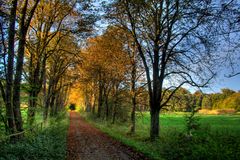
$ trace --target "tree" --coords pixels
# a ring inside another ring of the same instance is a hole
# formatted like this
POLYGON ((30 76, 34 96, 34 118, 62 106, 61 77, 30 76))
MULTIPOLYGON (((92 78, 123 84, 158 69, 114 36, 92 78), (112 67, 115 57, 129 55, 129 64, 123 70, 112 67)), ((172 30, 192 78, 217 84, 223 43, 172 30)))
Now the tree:
MULTIPOLYGON (((39 99, 39 95, 42 90, 42 86, 44 89, 44 100, 45 110, 44 119, 46 119, 49 105, 49 97, 47 97, 46 76, 46 67, 52 57, 50 56, 56 56, 56 50, 59 50, 59 46, 66 42, 63 38, 69 38, 69 36, 74 38, 73 34, 83 35, 91 32, 92 27, 95 20, 94 16, 92 17, 92 12, 88 13, 90 10, 91 3, 88 5, 85 4, 90 1, 80 1, 70 0, 72 1, 64 0, 54 0, 52 1, 41 1, 39 5, 36 10, 36 13, 31 24, 28 34, 27 49, 27 62, 25 67, 26 71, 25 77, 29 84, 28 90, 29 94, 29 100, 28 121, 30 125, 34 122, 35 112, 37 106, 37 102, 39 99)), ((67 49, 63 49, 59 52, 67 52, 67 49)), ((58 94, 56 98, 61 99, 58 94)), ((54 99, 52 103, 55 101, 54 99)))
POLYGON ((25 51, 26 39, 27 32, 31 22, 33 16, 38 4, 40 0, 34 0, 29 10, 28 9, 28 8, 30 4, 28 0, 25 0, 22 5, 19 22, 19 34, 18 32, 19 38, 16 65, 16 70, 14 82, 13 93, 13 106, 16 125, 16 127, 18 131, 22 131, 23 130, 22 125, 22 119, 20 109, 20 88, 22 75, 23 69, 23 64, 25 51))
POLYGON ((48 85, 46 93, 46 100, 44 106, 44 112, 43 117, 46 121, 49 114, 49 108, 50 110, 50 116, 55 116, 58 112, 58 110, 62 108, 66 102, 66 98, 67 98, 69 92, 69 88, 74 82, 76 78, 75 71, 74 73, 75 67, 79 62, 79 49, 76 40, 73 36, 69 35, 64 37, 58 44, 56 49, 54 43, 53 45, 55 49, 54 48, 53 53, 50 58, 49 56, 49 61, 46 67, 46 74, 48 85))
POLYGON ((239 93, 235 93, 231 95, 225 99, 224 100, 221 105, 223 107, 221 108, 228 109, 233 109, 237 111, 239 111, 240 109, 240 95, 239 93))
POLYGON ((29 94, 28 122, 31 126, 34 121, 36 106, 37 106, 38 96, 42 88, 43 82, 45 78, 46 66, 47 61, 64 37, 71 32, 65 28, 70 27, 66 24, 64 24, 64 20, 66 20, 73 11, 75 4, 74 0, 69 2, 56 0, 49 2, 45 1, 41 1, 39 5, 36 10, 36 13, 31 24, 31 28, 30 28, 28 33, 27 50, 27 65, 26 72, 27 70, 26 78, 29 84, 28 90, 29 94), (50 42, 54 41, 54 43, 50 42), (61 12, 58 11, 61 10, 61 12))
POLYGON ((17 0, 12 0, 4 4, 6 8, 0 13, 7 17, 9 21, 9 27, 8 31, 6 35, 3 34, 4 29, 1 23, 1 36, 3 43, 4 52, 3 57, 3 62, 4 70, 6 77, 6 89, 5 91, 1 80, 1 90, 4 101, 6 105, 6 109, 9 129, 10 133, 14 133, 15 129, 19 132, 23 131, 22 124, 22 119, 20 109, 20 88, 21 80, 23 65, 24 55, 26 40, 26 35, 36 8, 38 4, 39 0, 29 2, 31 1, 26 0, 19 2, 19 4, 17 0), (18 39, 17 52, 17 57, 15 61, 15 35, 18 39), (9 2, 10 5, 10 13, 9 18, 7 14, 7 6, 9 2), (4 42, 5 36, 8 37, 8 43, 4 42), (15 29, 16 25, 15 25, 18 20, 17 31, 15 29), (7 56, 7 62, 5 61, 7 56), (6 52, 8 53, 6 57, 6 52), (16 70, 14 73, 14 68, 16 70), (15 74, 15 76, 12 75, 15 74))
MULTIPOLYGON (((125 79, 125 73, 126 75, 128 61, 126 61, 128 55, 124 52, 123 42, 120 41, 117 32, 119 31, 113 27, 109 27, 107 31, 102 35, 95 38, 89 39, 87 47, 82 53, 83 62, 81 66, 81 76, 82 74, 81 83, 82 83, 88 86, 88 90, 84 90, 89 92, 89 86, 93 84, 97 89, 98 93, 94 93, 94 95, 97 95, 98 103, 97 101, 98 107, 97 111, 98 117, 103 117, 107 119, 112 115, 114 120, 117 110, 117 105, 121 88, 121 86, 125 79), (109 102, 114 103, 111 106, 109 102)), ((91 96, 85 93, 87 97, 84 99, 90 99, 91 96)))
MULTIPOLYGON (((171 98, 169 101, 168 105, 170 106, 170 110, 167 105, 166 107, 168 107, 165 109, 169 110, 174 111, 179 111, 181 112, 186 111, 190 111, 192 107, 193 103, 193 99, 194 99, 192 94, 187 89, 180 87, 182 88, 179 88, 171 98)), ((171 92, 170 92, 166 94, 171 94, 171 92)))
POLYGON ((223 95, 225 98, 230 96, 235 93, 236 93, 236 92, 232 90, 227 88, 223 88, 222 90, 221 88, 221 91, 223 95))
POLYGON ((126 32, 119 26, 114 26, 114 35, 118 40, 119 41, 124 44, 124 49, 127 55, 127 57, 126 57, 128 62, 126 63, 128 72, 126 74, 126 82, 129 87, 129 92, 131 99, 131 106, 132 104, 131 113, 131 120, 130 133, 133 134, 135 133, 135 127, 136 129, 135 121, 137 106, 137 98, 140 93, 141 93, 142 87, 144 87, 144 85, 140 84, 145 82, 143 79, 144 74, 144 70, 141 68, 143 67, 140 61, 140 57, 138 54, 137 47, 135 42, 130 33, 126 32))
POLYGON ((147 1, 137 0, 115 0, 109 8, 110 18, 131 33, 134 40, 137 46, 138 52, 144 65, 148 86, 149 99, 151 119, 150 135, 151 139, 157 138, 159 134, 159 116, 160 110, 164 107, 179 88, 185 84, 189 84, 192 86, 203 87, 214 77, 213 66, 214 58, 212 51, 214 47, 213 37, 209 36, 213 31, 214 15, 215 11, 211 8, 220 7, 210 1, 200 0, 202 1, 183 1, 179 0, 175 1, 164 0, 160 1, 155 1, 151 0, 147 1), (170 90, 171 94, 165 94, 170 90))
POLYGON ((13 77, 13 73, 14 55, 14 51, 15 33, 15 28, 16 16, 17 4, 17 0, 13 0, 11 6, 11 8, 9 20, 8 41, 8 57, 7 64, 6 83, 6 112, 8 123, 8 125, 10 133, 14 133, 15 132, 15 128, 14 115, 12 101, 12 93, 13 77))

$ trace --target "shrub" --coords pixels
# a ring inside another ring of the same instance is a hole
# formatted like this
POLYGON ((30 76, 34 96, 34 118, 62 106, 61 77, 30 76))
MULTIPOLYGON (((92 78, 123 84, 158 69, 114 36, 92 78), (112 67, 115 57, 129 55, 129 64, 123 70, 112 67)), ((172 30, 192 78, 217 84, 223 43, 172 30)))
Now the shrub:
POLYGON ((191 109, 191 113, 186 115, 185 119, 186 121, 186 126, 187 136, 191 136, 190 137, 192 136, 192 132, 197 130, 197 128, 198 130, 200 125, 199 120, 199 119, 200 118, 196 117, 196 113, 198 112, 200 108, 195 106, 194 105, 191 109))

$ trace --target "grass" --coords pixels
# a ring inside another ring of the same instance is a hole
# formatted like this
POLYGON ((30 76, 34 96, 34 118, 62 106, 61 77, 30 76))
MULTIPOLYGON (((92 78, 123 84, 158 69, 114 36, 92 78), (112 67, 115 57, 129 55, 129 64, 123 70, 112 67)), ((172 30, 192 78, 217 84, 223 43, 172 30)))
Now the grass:
POLYGON ((58 117, 50 120, 48 126, 38 133, 33 135, 30 134, 26 135, 24 139, 14 144, 9 143, 1 144, 0 147, 0 160, 37 160, 41 159, 52 160, 62 160, 66 159, 66 137, 69 120, 63 115, 62 115, 58 117))
POLYGON ((240 115, 198 115, 200 124, 200 129, 195 132, 193 137, 188 137, 185 135, 186 131, 185 126, 185 117, 183 113, 163 114, 160 117, 160 138, 156 141, 152 143, 149 139, 149 135, 150 117, 149 113, 144 113, 143 115, 137 114, 136 135, 131 135, 127 134, 129 130, 129 123, 122 123, 112 124, 96 118, 90 115, 84 113, 83 116, 91 123, 104 132, 124 143, 143 153, 148 157, 152 159, 225 159, 240 159, 240 115))

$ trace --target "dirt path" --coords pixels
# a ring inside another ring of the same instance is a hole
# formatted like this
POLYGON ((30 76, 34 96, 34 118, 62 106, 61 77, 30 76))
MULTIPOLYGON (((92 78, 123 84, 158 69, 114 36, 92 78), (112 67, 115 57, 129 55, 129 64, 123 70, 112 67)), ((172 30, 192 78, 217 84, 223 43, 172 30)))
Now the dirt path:
POLYGON ((95 128, 88 123, 83 119, 82 119, 78 113, 74 112, 70 112, 70 126, 68 132, 68 136, 67 140, 68 140, 67 160, 122 160, 147 159, 142 155, 140 154, 135 152, 130 148, 114 140, 99 130, 95 128))

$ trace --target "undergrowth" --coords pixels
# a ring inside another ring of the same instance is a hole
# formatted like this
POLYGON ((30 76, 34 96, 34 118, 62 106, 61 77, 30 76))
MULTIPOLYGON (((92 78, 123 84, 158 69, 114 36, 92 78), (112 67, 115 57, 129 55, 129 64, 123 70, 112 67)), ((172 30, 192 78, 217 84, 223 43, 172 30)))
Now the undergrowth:
POLYGON ((32 135, 25 135, 24 139, 14 144, 9 143, 5 143, 0 145, 0 160, 40 160, 38 159, 45 160, 64 160, 66 157, 66 137, 68 125, 69 124, 68 120, 65 115, 61 115, 56 118, 50 119, 49 122, 48 126, 41 131, 36 134, 32 135))

